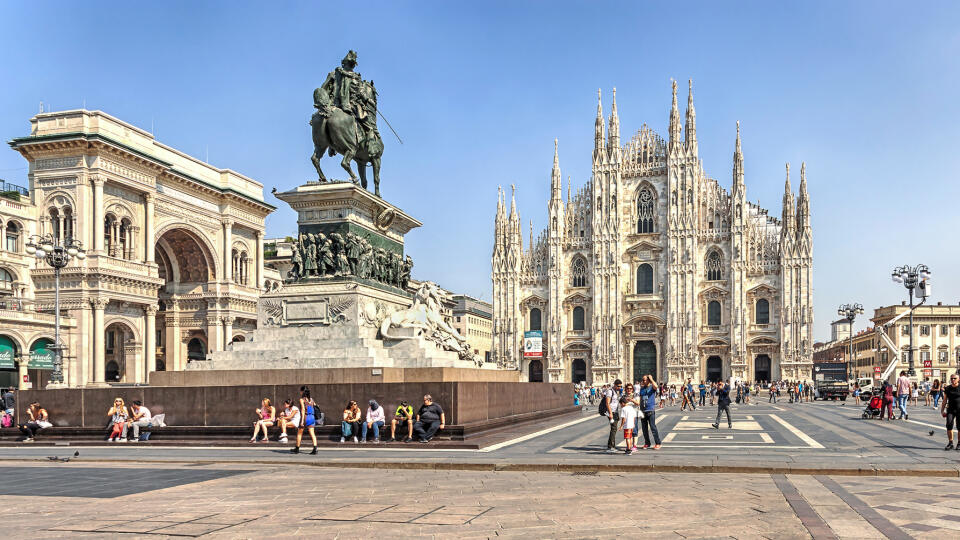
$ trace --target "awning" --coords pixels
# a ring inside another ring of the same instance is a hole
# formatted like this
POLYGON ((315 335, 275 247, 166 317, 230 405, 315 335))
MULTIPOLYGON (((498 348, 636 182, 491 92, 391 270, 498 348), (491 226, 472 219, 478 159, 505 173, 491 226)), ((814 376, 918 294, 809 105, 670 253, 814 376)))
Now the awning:
POLYGON ((15 368, 15 349, 14 342, 6 336, 0 335, 0 369, 10 369, 15 368))
POLYGON ((53 340, 45 339, 36 340, 30 348, 30 355, 28 367, 32 369, 53 369, 54 351, 48 348, 53 344, 53 340))

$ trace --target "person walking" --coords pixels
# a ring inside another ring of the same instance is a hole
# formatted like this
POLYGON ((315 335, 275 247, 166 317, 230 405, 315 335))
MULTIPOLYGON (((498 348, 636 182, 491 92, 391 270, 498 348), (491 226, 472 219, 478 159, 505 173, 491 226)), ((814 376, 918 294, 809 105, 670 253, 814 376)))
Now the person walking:
POLYGON ((610 424, 606 453, 616 453, 616 440, 620 415, 619 402, 622 392, 622 382, 619 378, 614 381, 613 387, 606 390, 602 399, 604 400, 606 415, 610 424))
POLYGON ((732 428, 732 423, 730 413, 730 402, 729 391, 726 385, 723 381, 718 382, 717 395, 717 403, 718 409, 716 422, 711 425, 715 429, 719 429, 719 425, 722 413, 726 412, 728 428, 732 428))
POLYGON ((879 419, 883 420, 884 411, 887 411, 888 416, 887 420, 891 421, 893 418, 894 397, 895 391, 893 386, 887 381, 883 381, 881 392, 881 395, 883 400, 879 419))
POLYGON ((705 404, 706 390, 706 386, 703 380, 701 380, 698 388, 699 390, 699 404, 701 407, 706 405, 705 404))
POLYGON ((939 379, 935 379, 933 382, 931 391, 933 402, 933 409, 939 408, 939 402, 942 394, 942 390, 941 383, 939 379))
MULTIPOLYGON (((944 450, 950 450, 954 448, 954 444, 953 429, 960 430, 960 375, 955 373, 950 376, 950 383, 944 386, 944 399, 940 409, 941 414, 946 420, 946 427, 948 443, 944 450)), ((955 447, 960 452, 960 439, 955 447)), ((960 431, 958 431, 958 438, 960 438, 960 431)))
POLYGON ((310 454, 315 456, 318 452, 318 446, 315 432, 316 416, 316 405, 314 401, 311 397, 309 388, 305 386, 300 386, 300 410, 302 411, 301 420, 297 430, 296 446, 290 449, 290 453, 299 453, 304 430, 307 429, 310 435, 313 446, 312 450, 310 454))
POLYGON ((929 379, 925 379, 921 386, 921 392, 924 397, 925 406, 930 407, 932 402, 931 393, 931 384, 929 379))
POLYGON ((775 383, 770 383, 768 388, 769 394, 768 403, 777 403, 777 387, 775 383))
POLYGON ((911 383, 906 375, 906 371, 901 371, 896 383, 896 388, 897 406, 900 411, 900 415, 897 419, 909 419, 906 408, 911 392, 911 383))
POLYGON ((652 448, 656 450, 661 448, 661 440, 655 422, 657 393, 657 384, 652 375, 644 375, 642 378, 641 387, 638 393, 641 399, 643 415, 640 420, 644 439, 643 449, 650 448, 650 439, 649 432, 652 431, 654 446, 652 448))

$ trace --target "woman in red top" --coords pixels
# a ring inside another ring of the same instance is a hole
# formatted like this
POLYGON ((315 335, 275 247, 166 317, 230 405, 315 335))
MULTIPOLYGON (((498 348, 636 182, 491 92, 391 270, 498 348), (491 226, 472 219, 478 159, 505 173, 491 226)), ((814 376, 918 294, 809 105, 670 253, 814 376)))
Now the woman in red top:
POLYGON ((887 421, 891 421, 893 418, 893 410, 895 397, 895 387, 888 382, 884 381, 881 393, 882 395, 883 402, 879 419, 883 420, 884 411, 887 411, 888 415, 887 421))

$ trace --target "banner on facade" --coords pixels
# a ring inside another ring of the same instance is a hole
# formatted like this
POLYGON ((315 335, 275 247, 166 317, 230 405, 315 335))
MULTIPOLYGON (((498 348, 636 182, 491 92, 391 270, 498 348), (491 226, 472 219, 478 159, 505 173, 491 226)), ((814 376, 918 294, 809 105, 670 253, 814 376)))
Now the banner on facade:
POLYGON ((526 331, 524 334, 524 350, 523 354, 524 358, 542 358, 543 355, 542 350, 542 331, 526 331))
POLYGON ((53 369, 54 351, 47 348, 52 346, 52 341, 45 339, 41 339, 34 343, 30 350, 29 359, 29 368, 34 369, 53 369))
POLYGON ((0 336, 0 369, 11 369, 15 367, 15 350, 13 341, 5 336, 0 336))
POLYGON ((924 369, 923 371, 923 375, 926 377, 931 377, 932 375, 932 369, 924 369))

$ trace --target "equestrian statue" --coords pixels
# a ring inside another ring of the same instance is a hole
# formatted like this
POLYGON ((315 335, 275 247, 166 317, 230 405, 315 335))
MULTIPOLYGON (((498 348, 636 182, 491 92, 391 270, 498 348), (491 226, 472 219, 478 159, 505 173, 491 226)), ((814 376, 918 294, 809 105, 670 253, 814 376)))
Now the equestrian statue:
POLYGON ((351 50, 343 59, 340 67, 329 73, 324 83, 314 91, 314 106, 317 110, 310 121, 315 149, 311 159, 322 183, 328 181, 320 167, 320 160, 326 151, 331 157, 337 154, 343 155, 340 166, 349 173, 351 181, 367 188, 366 166, 371 165, 373 170, 374 194, 379 197, 380 167, 384 146, 377 127, 377 92, 372 81, 365 81, 354 69, 357 64, 357 53, 351 50), (352 161, 358 165, 359 181, 351 166, 352 161))

